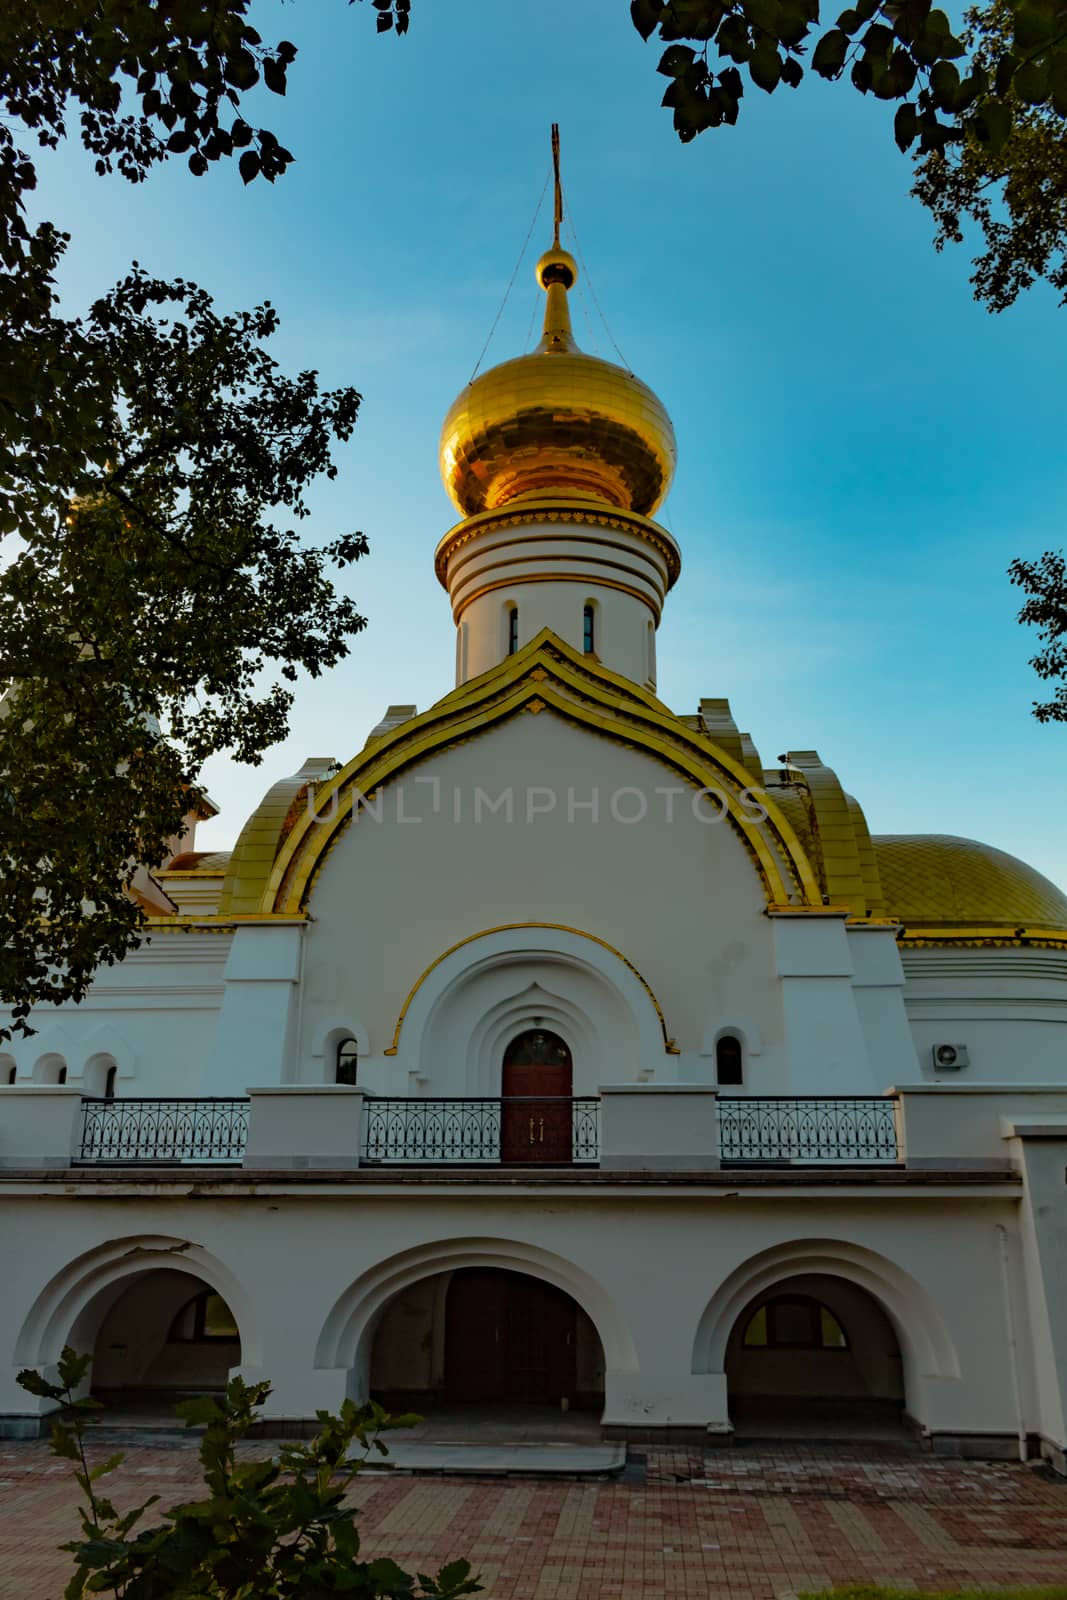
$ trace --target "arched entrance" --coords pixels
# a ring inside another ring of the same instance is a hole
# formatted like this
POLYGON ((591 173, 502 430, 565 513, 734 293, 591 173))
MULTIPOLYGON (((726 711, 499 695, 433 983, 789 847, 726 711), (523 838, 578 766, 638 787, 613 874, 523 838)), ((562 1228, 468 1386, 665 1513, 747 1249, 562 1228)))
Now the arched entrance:
POLYGON ((370 1369, 370 1391, 391 1408, 411 1406, 428 1413, 477 1406, 496 1409, 516 1407, 560 1411, 602 1410, 605 1361, 600 1339, 590 1318, 566 1292, 530 1274, 491 1267, 464 1267, 417 1281, 399 1293, 384 1310, 375 1334, 370 1369))
POLYGON ((91 1374, 92 1388, 111 1410, 158 1410, 166 1417, 169 1402, 182 1396, 222 1389, 241 1360, 240 1333, 231 1309, 221 1295, 193 1273, 158 1268, 140 1274, 123 1284, 100 1320, 94 1344, 91 1374))
POLYGON ((501 1159, 506 1164, 570 1164, 573 1160, 572 1114, 573 1067, 570 1049, 561 1036, 539 1027, 522 1032, 507 1045, 502 1066, 501 1159))
POLYGON ((725 1362, 731 1419, 738 1432, 866 1433, 879 1426, 898 1427, 903 1412, 904 1388, 900 1347, 888 1316, 871 1294, 848 1280, 828 1274, 807 1274, 781 1280, 755 1296, 738 1315, 728 1339, 725 1362))

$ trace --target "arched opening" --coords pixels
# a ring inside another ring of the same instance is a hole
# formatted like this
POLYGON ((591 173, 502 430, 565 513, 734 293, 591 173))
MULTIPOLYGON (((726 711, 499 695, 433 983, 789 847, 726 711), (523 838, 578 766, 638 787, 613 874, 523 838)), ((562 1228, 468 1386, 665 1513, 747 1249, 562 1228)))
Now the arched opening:
POLYGON ((735 1034, 727 1034, 719 1037, 715 1048, 717 1085, 722 1086, 739 1086, 743 1084, 743 1053, 741 1041, 735 1034))
POLYGON ((844 1278, 814 1273, 782 1279, 751 1299, 735 1320, 727 1345, 725 1362, 731 1419, 738 1433, 864 1434, 881 1427, 899 1428, 905 1399, 901 1352, 895 1332, 886 1312, 869 1292, 844 1278))
POLYGON ((234 1316, 225 1298, 194 1274, 170 1269, 152 1269, 123 1281, 101 1317, 93 1346, 92 1389, 111 1411, 146 1413, 171 1421, 170 1404, 181 1396, 221 1390, 241 1358, 240 1333, 234 1316))
POLYGON ((340 1085, 355 1086, 357 1082, 358 1060, 358 1043, 349 1035, 338 1042, 336 1049, 335 1066, 335 1082, 340 1085))
POLYGON ((505 1050, 502 1067, 501 1161, 514 1164, 570 1164, 573 1160, 573 1066, 570 1048, 560 1035, 540 1027, 525 1030, 510 1041, 505 1050))
POLYGON ((593 602, 586 602, 583 608, 583 651, 587 654, 593 654, 597 651, 596 622, 595 606, 593 602))
POLYGON ((594 1322, 567 1292, 533 1275, 494 1267, 464 1267, 423 1278, 401 1290, 385 1307, 375 1332, 370 1365, 370 1392, 390 1408, 412 1407, 446 1421, 473 1408, 521 1408, 530 1421, 548 1423, 566 1413, 581 1412, 598 1418, 603 1406, 605 1358, 594 1322))

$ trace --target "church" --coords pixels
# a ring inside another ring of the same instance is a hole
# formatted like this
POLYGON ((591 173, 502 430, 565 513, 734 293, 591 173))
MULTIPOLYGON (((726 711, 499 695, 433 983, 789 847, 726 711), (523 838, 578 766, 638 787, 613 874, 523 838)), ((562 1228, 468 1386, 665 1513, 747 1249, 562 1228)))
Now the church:
POLYGON ((557 238, 537 264, 545 327, 537 349, 483 372, 464 389, 443 422, 440 470, 459 517, 433 558, 456 624, 455 682, 431 706, 389 705, 359 751, 317 757, 269 788, 228 852, 197 851, 193 816, 167 867, 141 882, 149 937, 78 1005, 43 1009, 0 1058, 0 1436, 33 1437, 47 1428, 44 1404, 16 1385, 21 1367, 51 1369, 65 1344, 93 1353, 92 1385, 119 1407, 220 1386, 232 1372, 273 1383, 265 1417, 282 1432, 351 1397, 482 1418, 513 1408, 585 1415, 605 1439, 730 1444, 748 1425, 883 1419, 937 1453, 1067 1461, 1067 896, 1019 859, 961 836, 871 836, 861 803, 813 748, 767 757, 721 696, 675 711, 657 697, 657 634, 682 566, 678 543, 655 519, 675 468, 675 438, 665 406, 634 374, 577 348, 567 303, 579 268, 557 238))

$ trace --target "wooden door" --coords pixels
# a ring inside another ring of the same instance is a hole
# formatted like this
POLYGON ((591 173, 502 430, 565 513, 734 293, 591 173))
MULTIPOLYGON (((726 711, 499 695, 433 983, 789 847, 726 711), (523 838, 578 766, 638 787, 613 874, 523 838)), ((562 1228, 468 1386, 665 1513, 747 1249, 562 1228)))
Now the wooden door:
POLYGON ((558 1405, 563 1397, 573 1402, 576 1380, 576 1305, 567 1295, 535 1278, 496 1269, 464 1269, 455 1273, 449 1287, 446 1314, 445 1378, 447 1399, 452 1402, 558 1405))
POLYGON ((571 1164, 573 1157, 572 1122, 573 1071, 570 1050, 560 1037, 543 1029, 525 1031, 510 1043, 505 1054, 502 1073, 501 1160, 509 1164, 571 1164))

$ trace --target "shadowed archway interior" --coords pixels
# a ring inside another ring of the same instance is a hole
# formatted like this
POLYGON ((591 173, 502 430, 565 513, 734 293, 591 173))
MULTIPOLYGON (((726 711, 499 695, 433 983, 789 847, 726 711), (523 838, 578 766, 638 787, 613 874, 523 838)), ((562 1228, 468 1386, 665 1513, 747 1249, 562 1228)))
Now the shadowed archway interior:
POLYGON ((532 1275, 495 1268, 468 1267, 422 1279, 402 1292, 387 1307, 376 1332, 371 1363, 371 1392, 388 1404, 412 1405, 427 1411, 473 1407, 538 1407, 558 1410, 599 1409, 603 1402, 604 1354, 591 1319, 566 1292, 532 1275))

